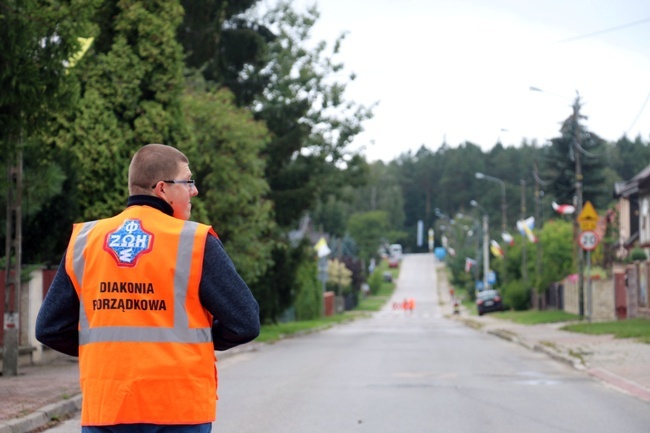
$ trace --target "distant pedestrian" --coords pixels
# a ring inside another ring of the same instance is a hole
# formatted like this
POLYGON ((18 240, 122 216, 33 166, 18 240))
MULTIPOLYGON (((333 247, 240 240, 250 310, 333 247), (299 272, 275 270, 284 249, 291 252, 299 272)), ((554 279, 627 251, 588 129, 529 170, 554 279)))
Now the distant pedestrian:
POLYGON ((209 432, 216 417, 217 381, 215 350, 225 350, 253 340, 260 333, 259 307, 248 287, 238 274, 217 235, 210 226, 188 221, 191 211, 191 198, 198 194, 186 156, 171 146, 151 143, 136 152, 130 164, 128 178, 129 196, 126 209, 114 217, 74 225, 69 244, 37 318, 36 337, 42 343, 62 353, 79 357, 81 388, 83 393, 81 423, 83 432, 146 433, 209 432))

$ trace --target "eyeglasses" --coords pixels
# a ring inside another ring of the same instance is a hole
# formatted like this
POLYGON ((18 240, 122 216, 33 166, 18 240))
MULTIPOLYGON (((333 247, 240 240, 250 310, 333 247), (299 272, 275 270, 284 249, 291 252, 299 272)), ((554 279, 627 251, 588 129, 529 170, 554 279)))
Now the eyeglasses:
MULTIPOLYGON (((190 190, 194 187, 195 187, 195 182, 194 178, 189 180, 163 180, 162 182, 166 183, 177 184, 183 184, 187 185, 190 190)), ((155 188, 157 184, 155 184, 150 188, 154 189, 155 188)))

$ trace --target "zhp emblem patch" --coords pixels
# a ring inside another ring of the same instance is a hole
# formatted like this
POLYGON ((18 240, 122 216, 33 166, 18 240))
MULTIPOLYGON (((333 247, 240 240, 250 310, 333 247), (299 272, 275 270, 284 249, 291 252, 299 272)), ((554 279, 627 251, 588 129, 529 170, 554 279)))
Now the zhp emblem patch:
POLYGON ((151 251, 154 238, 153 234, 143 229, 140 220, 134 219, 130 219, 125 221, 119 228, 114 231, 107 234, 105 240, 104 249, 112 255, 116 261, 118 266, 133 267, 142 255, 151 251))

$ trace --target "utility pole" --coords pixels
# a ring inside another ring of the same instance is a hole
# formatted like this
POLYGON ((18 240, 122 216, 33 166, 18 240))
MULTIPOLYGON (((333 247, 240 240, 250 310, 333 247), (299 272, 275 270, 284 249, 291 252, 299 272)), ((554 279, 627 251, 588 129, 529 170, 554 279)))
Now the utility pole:
MULTIPOLYGON (((535 182, 535 218, 536 224, 541 233, 543 226, 543 218, 541 202, 544 194, 544 190, 540 190, 540 186, 548 185, 551 182, 544 182, 539 176, 537 160, 536 162, 535 160, 533 173, 535 182)), ((540 237, 537 242, 536 275, 537 281, 539 281, 542 270, 542 242, 540 237)))
POLYGON ((4 317, 3 342, 3 364, 2 373, 4 377, 14 376, 18 375, 19 340, 20 330, 21 270, 22 221, 21 220, 22 176, 23 154, 20 142, 14 160, 10 157, 8 161, 8 180, 6 216, 6 239, 5 248, 6 256, 5 279, 4 317), (12 267, 12 254, 15 260, 12 267))
MULTIPOLYGON (((526 235, 525 232, 522 236, 522 276, 527 291, 529 289, 528 284, 527 259, 527 242, 526 235)), ((526 201, 525 197, 526 187, 526 181, 522 179, 520 182, 521 184, 521 220, 523 224, 525 224, 526 216, 526 201)))
MULTIPOLYGON (((580 231, 579 224, 577 219, 583 207, 583 180, 581 162, 580 126, 579 122, 580 114, 580 98, 577 91, 576 96, 573 106, 573 128, 574 138, 573 143, 575 163, 575 173, 576 209, 574 223, 574 239, 576 239, 580 231)), ((582 248, 578 247, 577 250, 578 284, 579 306, 579 316, 584 317, 584 277, 583 273, 584 263, 582 248)))
MULTIPOLYGON (((535 283, 536 294, 537 293, 540 274, 541 268, 541 250, 540 248, 541 242, 539 238, 536 246, 536 250, 535 283)), ((540 208, 540 194, 539 183, 535 182, 534 196, 535 202, 535 221, 536 225, 541 223, 540 222, 539 212, 540 208)))
POLYGON ((484 265, 483 274, 483 285, 485 291, 489 289, 488 281, 488 277, 490 265, 489 246, 488 218, 488 214, 484 211, 482 218, 483 234, 483 267, 484 265))

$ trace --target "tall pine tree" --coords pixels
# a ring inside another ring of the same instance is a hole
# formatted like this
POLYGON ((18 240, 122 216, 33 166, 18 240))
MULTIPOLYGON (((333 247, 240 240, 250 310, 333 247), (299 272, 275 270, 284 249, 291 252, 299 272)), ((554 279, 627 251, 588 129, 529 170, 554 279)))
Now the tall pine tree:
POLYGON ((60 146, 71 151, 76 158, 77 183, 83 220, 101 218, 117 212, 123 208, 127 195, 127 175, 130 158, 137 149, 148 143, 160 143, 174 145, 182 150, 187 136, 182 122, 181 97, 183 86, 183 52, 175 34, 182 19, 183 10, 179 1, 161 0, 143 1, 131 0, 105 1, 95 16, 100 30, 92 48, 74 72, 81 85, 82 98, 75 114, 61 121, 62 128, 56 139, 60 146))

